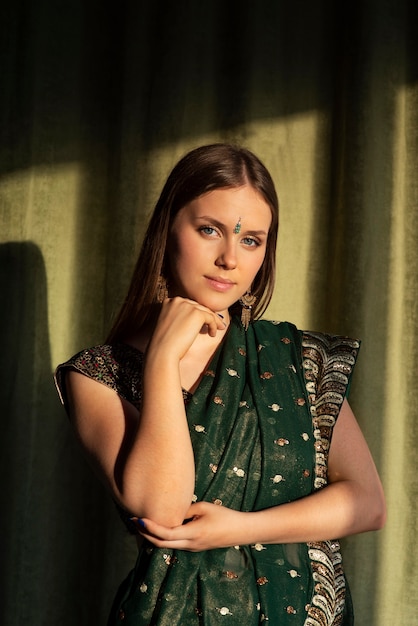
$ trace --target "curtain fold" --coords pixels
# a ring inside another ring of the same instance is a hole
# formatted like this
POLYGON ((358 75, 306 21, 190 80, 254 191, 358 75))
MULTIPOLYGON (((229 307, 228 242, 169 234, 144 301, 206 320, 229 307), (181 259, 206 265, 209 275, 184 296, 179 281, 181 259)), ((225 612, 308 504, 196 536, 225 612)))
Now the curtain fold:
POLYGON ((302 328, 358 336, 364 341, 350 398, 384 481, 390 515, 385 530, 345 540, 345 558, 359 626, 391 626, 417 623, 418 601, 410 590, 418 576, 415 566, 418 482, 415 473, 418 419, 414 396, 418 287, 418 179, 418 47, 414 30, 418 11, 414 0, 368 0, 340 6, 330 1, 185 1, 60 2, 23 0, 0 6, 0 250, 1 408, 0 467, 4 492, 0 508, 0 622, 6 626, 104 624, 117 585, 135 560, 135 548, 124 532, 111 503, 79 452, 51 383, 54 367, 80 349, 102 341, 124 296, 149 213, 170 168, 190 148, 216 140, 242 143, 261 156, 275 179, 281 203, 277 290, 266 317, 292 321, 302 328))

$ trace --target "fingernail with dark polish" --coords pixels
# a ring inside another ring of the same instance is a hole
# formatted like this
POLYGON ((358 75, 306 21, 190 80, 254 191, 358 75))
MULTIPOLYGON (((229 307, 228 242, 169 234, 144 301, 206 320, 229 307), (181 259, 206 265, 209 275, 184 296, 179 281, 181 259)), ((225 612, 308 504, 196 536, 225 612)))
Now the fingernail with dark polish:
POLYGON ((135 517, 130 517, 129 520, 141 528, 144 529, 146 528, 145 523, 142 519, 135 517))

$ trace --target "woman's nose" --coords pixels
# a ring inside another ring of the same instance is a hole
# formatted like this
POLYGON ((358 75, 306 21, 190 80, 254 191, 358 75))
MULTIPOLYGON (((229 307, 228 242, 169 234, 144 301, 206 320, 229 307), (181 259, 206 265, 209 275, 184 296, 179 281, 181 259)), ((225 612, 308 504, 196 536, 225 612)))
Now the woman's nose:
POLYGON ((229 243, 225 242, 223 246, 216 261, 216 265, 223 267, 227 269, 235 269, 237 265, 236 247, 234 242, 229 243))

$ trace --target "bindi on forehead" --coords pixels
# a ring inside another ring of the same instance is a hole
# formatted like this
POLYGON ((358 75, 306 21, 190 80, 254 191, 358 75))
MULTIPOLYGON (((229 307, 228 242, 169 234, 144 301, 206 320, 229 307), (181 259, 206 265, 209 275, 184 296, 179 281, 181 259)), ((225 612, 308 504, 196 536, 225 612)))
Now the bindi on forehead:
POLYGON ((239 217, 238 221, 234 227, 233 231, 235 235, 236 234, 239 234, 241 230, 241 217, 239 217))

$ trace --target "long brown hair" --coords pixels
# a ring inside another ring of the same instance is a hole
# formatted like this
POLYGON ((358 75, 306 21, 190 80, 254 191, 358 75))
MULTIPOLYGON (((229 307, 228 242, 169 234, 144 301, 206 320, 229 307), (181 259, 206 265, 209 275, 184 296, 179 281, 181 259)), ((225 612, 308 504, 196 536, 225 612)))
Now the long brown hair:
POLYGON ((249 183, 263 198, 271 209, 272 219, 267 239, 266 254, 262 265, 254 280, 252 293, 258 298, 253 310, 253 317, 260 317, 267 307, 271 299, 274 287, 275 273, 275 259, 278 224, 278 200, 273 181, 267 169, 253 153, 244 148, 221 143, 199 147, 186 154, 173 168, 163 188, 150 220, 133 274, 127 296, 109 334, 107 341, 114 342, 125 338, 149 319, 156 299, 159 278, 165 271, 167 240, 173 220, 180 209, 199 196, 216 189, 239 187, 249 183))

